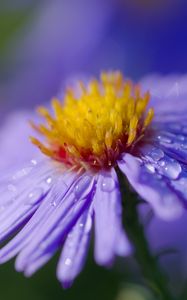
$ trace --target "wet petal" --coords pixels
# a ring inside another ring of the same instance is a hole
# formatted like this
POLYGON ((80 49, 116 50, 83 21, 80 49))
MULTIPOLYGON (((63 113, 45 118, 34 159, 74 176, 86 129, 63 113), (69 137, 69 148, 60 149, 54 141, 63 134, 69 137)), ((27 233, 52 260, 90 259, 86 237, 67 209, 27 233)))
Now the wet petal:
MULTIPOLYGON (((56 198, 55 197, 55 193, 54 191, 55 187, 52 187, 50 191, 47 195, 44 200, 39 207, 36 212, 29 221, 19 233, 5 246, 0 250, 0 262, 2 263, 10 259, 16 255, 17 254, 29 243, 35 238, 40 227, 47 219, 52 213, 56 207, 58 203, 56 198)), ((58 179, 57 182, 60 186, 61 190, 61 197, 63 198, 64 197, 76 178, 76 174, 70 173, 66 172, 68 173, 63 174, 63 178, 58 179)))
POLYGON ((91 234, 93 207, 87 209, 79 219, 73 228, 68 235, 64 245, 60 259, 58 264, 57 275, 58 278, 64 287, 69 287, 72 283, 77 275, 79 274, 82 269, 84 265, 85 260, 89 244, 91 234))
POLYGON ((115 254, 120 255, 128 255, 131 249, 128 239, 122 229, 121 218, 122 209, 121 204, 121 196, 119 190, 119 186, 117 177, 113 168, 111 171, 105 172, 101 172, 99 175, 96 192, 94 199, 95 223, 95 258, 98 264, 103 265, 109 265, 114 261, 115 254))
POLYGON ((0 205, 1 210, 0 219, 1 224, 0 233, 0 240, 2 241, 7 236, 22 225, 36 210, 49 191, 51 187, 51 182, 53 177, 55 177, 55 170, 51 169, 51 167, 46 160, 45 164, 44 162, 38 163, 35 161, 22 168, 13 173, 13 175, 2 178, 0 182, 0 190, 1 194, 0 205))
POLYGON ((56 185, 53 192, 53 197, 56 203, 55 207, 51 214, 38 226, 38 230, 34 240, 26 245, 20 253, 16 261, 16 266, 17 270, 24 271, 25 275, 29 276, 33 274, 38 268, 37 261, 41 262, 41 258, 46 256, 50 258, 61 244, 68 233, 81 215, 88 206, 89 205, 93 195, 94 182, 93 178, 86 175, 82 175, 78 180, 74 182, 72 186, 64 197, 62 197, 60 185, 56 185))
MULTIPOLYGON (((182 199, 176 194, 167 182, 171 180, 165 176, 158 173, 155 169, 154 165, 149 163, 148 165, 144 162, 137 158, 129 154, 125 154, 122 159, 122 160, 118 162, 118 165, 121 170, 127 177, 130 183, 140 196, 151 204, 156 214, 163 218, 167 220, 172 219, 179 217, 182 213, 184 208, 183 207, 182 199)), ((161 155, 161 152, 158 154, 161 155)), ((158 158, 161 159, 161 157, 158 158)))
POLYGON ((168 122, 162 122, 154 124, 155 131, 154 135, 149 137, 147 140, 150 143, 155 145, 162 150, 171 157, 172 157, 185 164, 187 164, 187 121, 182 120, 179 122, 170 121, 168 122))

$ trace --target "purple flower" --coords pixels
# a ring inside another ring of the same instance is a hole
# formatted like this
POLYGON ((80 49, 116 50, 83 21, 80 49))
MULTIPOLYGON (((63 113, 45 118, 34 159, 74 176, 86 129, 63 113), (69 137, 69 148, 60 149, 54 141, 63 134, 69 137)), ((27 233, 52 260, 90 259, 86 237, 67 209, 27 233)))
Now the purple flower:
MULTIPOLYGON (((0 183, 1 191, 1 221, 0 238, 2 242, 12 234, 20 230, 11 241, 0 250, 0 262, 4 263, 16 255, 16 270, 23 271, 26 276, 30 276, 49 260, 61 246, 62 250, 57 269, 57 276, 64 287, 69 287, 84 265, 93 226, 95 233, 95 259, 98 264, 109 267, 113 262, 116 255, 124 256, 132 253, 132 248, 122 227, 121 216, 122 212, 120 192, 117 173, 119 169, 123 172, 132 187, 139 195, 151 205, 156 215, 166 220, 172 220, 181 216, 186 206, 187 174, 186 164, 187 152, 187 121, 186 114, 187 102, 185 102, 186 90, 186 78, 146 78, 141 84, 143 91, 148 89, 151 94, 142 92, 140 88, 123 79, 122 74, 118 73, 103 73, 100 81, 93 80, 86 84, 80 83, 80 90, 68 90, 65 94, 63 104, 55 98, 52 103, 54 115, 43 107, 39 109, 40 114, 46 119, 47 125, 33 125, 42 136, 32 138, 33 143, 37 145, 43 153, 35 153, 35 147, 22 144, 20 138, 19 149, 19 155, 24 156, 23 160, 30 158, 22 167, 13 172, 9 166, 6 172, 3 165, 0 183)), ((10 143, 7 147, 16 153, 17 145, 10 143)), ((0 154, 6 162, 6 146, 0 154)), ((13 127, 9 126, 10 135, 15 129, 15 123, 13 127)), ((2 131, 7 130, 7 124, 2 131)))

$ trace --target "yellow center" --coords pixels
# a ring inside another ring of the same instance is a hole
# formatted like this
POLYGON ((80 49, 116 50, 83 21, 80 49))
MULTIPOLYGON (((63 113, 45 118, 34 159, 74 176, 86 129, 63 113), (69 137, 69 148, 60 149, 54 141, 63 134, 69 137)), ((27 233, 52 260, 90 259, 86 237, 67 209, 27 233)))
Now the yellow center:
POLYGON ((72 89, 67 89, 63 101, 56 99, 52 99, 53 117, 46 108, 41 107, 37 110, 46 120, 46 127, 42 124, 37 126, 33 125, 45 138, 44 144, 32 136, 31 141, 38 146, 43 153, 55 159, 71 166, 99 168, 107 168, 114 164, 122 152, 129 151, 134 144, 141 139, 144 134, 146 128, 150 123, 155 113, 151 107, 147 112, 147 107, 150 97, 148 92, 142 95, 139 87, 124 79, 120 72, 114 72, 110 73, 102 73, 99 81, 93 79, 86 85, 79 81, 79 92, 72 89))

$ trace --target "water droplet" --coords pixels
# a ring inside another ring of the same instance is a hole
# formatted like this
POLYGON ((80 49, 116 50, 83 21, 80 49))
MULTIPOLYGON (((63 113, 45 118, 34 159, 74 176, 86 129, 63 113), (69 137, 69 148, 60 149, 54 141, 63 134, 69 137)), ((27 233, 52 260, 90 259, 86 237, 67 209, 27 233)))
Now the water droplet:
POLYGON ((36 204, 41 198, 43 194, 43 189, 41 188, 36 188, 36 189, 29 193, 28 198, 29 200, 25 203, 31 205, 33 204, 36 204))
POLYGON ((171 144, 172 143, 172 139, 167 136, 161 135, 160 135, 156 138, 158 138, 160 142, 165 143, 171 144))
POLYGON ((90 215, 86 222, 84 229, 84 231, 87 235, 89 233, 92 227, 92 219, 90 215))
POLYGON ((57 205, 56 201, 55 200, 51 202, 51 206, 56 207, 57 205))
POLYGON ((166 163, 165 160, 161 160, 159 163, 159 165, 163 167, 163 165, 164 167, 166 163))
POLYGON ((16 193, 17 191, 17 190, 16 186, 15 186, 11 184, 9 184, 8 187, 7 187, 10 192, 16 193))
POLYGON ((148 163, 145 165, 149 172, 151 173, 155 173, 155 167, 151 164, 148 163))
POLYGON ((171 179, 177 179, 180 174, 182 170, 180 164, 176 161, 175 160, 168 157, 165 158, 159 162, 160 169, 159 170, 162 174, 171 179))
POLYGON ((29 174, 29 173, 32 169, 32 167, 28 167, 24 168, 15 173, 12 178, 15 180, 17 180, 29 174))
POLYGON ((108 176, 104 177, 103 177, 101 185, 102 190, 105 192, 112 192, 114 189, 116 185, 116 184, 113 178, 111 177, 106 177, 108 176))
POLYGON ((52 183, 52 179, 53 178, 49 177, 46 179, 46 183, 50 185, 52 183))
POLYGON ((65 263, 66 266, 71 266, 72 264, 72 260, 70 258, 66 258, 65 263))
POLYGON ((31 162, 31 164, 36 165, 37 165, 37 161, 34 159, 32 159, 31 162))
POLYGON ((86 176, 82 177, 76 185, 74 191, 76 198, 79 199, 89 186, 92 180, 92 177, 88 175, 84 175, 86 176))
POLYGON ((153 148, 149 153, 148 155, 149 155, 153 160, 158 161, 164 157, 164 153, 161 149, 157 148, 153 148))

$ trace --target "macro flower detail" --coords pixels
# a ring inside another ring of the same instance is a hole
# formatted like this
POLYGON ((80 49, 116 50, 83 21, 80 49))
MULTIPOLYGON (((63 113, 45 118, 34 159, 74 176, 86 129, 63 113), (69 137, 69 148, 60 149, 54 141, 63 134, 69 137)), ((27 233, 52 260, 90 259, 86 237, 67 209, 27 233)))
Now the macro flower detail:
POLYGON ((138 86, 134 86, 129 82, 124 80, 122 73, 102 73, 100 82, 92 79, 87 88, 82 81, 79 83, 80 87, 80 95, 76 96, 71 88, 67 91, 64 99, 65 103, 61 103, 57 98, 52 101, 53 108, 55 115, 54 119, 44 107, 39 108, 39 113, 47 120, 48 128, 42 124, 36 128, 47 140, 47 147, 36 139, 32 138, 33 143, 37 145, 43 153, 57 160, 73 166, 77 165, 87 169, 88 167, 97 168, 108 168, 115 164, 121 153, 125 152, 134 146, 137 141, 142 138, 147 127, 151 121, 153 116, 153 109, 151 108, 146 112, 147 105, 150 97, 149 93, 145 93, 142 97, 138 86))
MULTIPOLYGON (((40 148, 36 157, 14 172, 9 169, 1 175, 0 182, 1 197, 0 234, 1 241, 7 240, 12 234, 16 234, 0 251, 0 264, 16 256, 16 270, 24 272, 25 276, 30 276, 45 264, 55 253, 61 247, 62 249, 57 268, 57 276, 64 287, 70 286, 83 267, 88 249, 93 227, 95 234, 95 242, 94 255, 97 263, 104 266, 110 266, 113 262, 116 255, 123 256, 129 255, 132 251, 132 247, 122 225, 122 210, 119 178, 119 171, 124 174, 130 184, 140 197, 149 203, 157 215, 166 220, 174 219, 180 216, 185 208, 187 197, 187 171, 186 167, 187 147, 187 122, 185 110, 181 111, 177 110, 176 97, 171 95, 166 98, 152 96, 152 86, 148 92, 142 92, 140 86, 124 79, 121 72, 103 73, 100 80, 91 80, 88 84, 79 83, 79 89, 67 89, 62 103, 58 98, 51 101, 54 113, 41 106, 39 112, 44 118, 47 124, 38 125, 35 121, 31 124, 37 132, 37 137, 31 136, 31 142, 40 148)), ((146 84, 141 84, 145 90, 146 84)), ((30 147, 35 148, 31 143, 30 147)))

